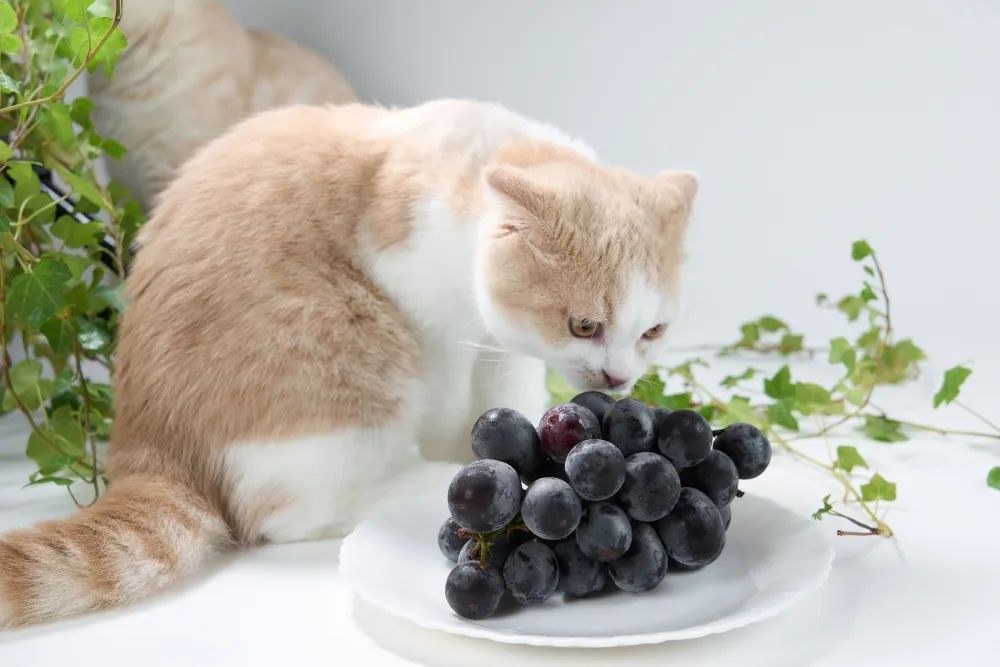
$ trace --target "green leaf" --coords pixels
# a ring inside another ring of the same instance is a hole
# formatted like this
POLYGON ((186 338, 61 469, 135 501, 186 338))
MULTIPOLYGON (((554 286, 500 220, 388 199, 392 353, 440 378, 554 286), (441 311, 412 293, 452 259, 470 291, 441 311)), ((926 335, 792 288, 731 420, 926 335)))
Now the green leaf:
POLYGON ((825 305, 829 300, 828 295, 824 293, 820 293, 815 296, 815 301, 816 305, 821 306, 825 305))
POLYGON ((867 394, 867 390, 860 387, 854 387, 844 391, 844 397, 848 402, 856 407, 860 407, 862 405, 867 394))
POLYGON ((868 303, 868 302, 877 300, 877 297, 872 287, 866 281, 862 290, 859 296, 863 302, 868 303))
POLYGON ((42 375, 43 368, 40 361, 33 359, 25 359, 10 367, 9 374, 11 386, 14 392, 17 396, 22 398, 26 395, 34 392, 42 375))
POLYGON ((690 393, 677 393, 673 394, 663 396, 662 406, 672 411, 676 410, 689 409, 692 407, 692 398, 690 393))
POLYGON ((1000 490, 1000 465, 992 468, 989 472, 987 476, 987 484, 992 488, 1000 490))
POLYGON ((0 89, 2 89, 12 93, 20 93, 20 83, 4 72, 0 71, 0 89))
POLYGON ((49 483, 64 487, 69 487, 74 483, 74 479, 65 477, 43 476, 30 480, 27 486, 31 486, 49 483))
POLYGON ((662 403, 665 388, 665 384, 658 372, 654 369, 645 374, 636 384, 632 392, 632 397, 647 404, 657 406, 662 403))
POLYGON ((68 267, 72 275, 72 280, 81 280, 87 269, 95 266, 95 262, 90 258, 86 256, 64 254, 61 259, 68 267))
POLYGON ((18 20, 16 12, 8 2, 0 3, 0 33, 5 35, 16 30, 18 26, 18 20))
POLYGON ((852 369, 856 361, 856 351, 847 339, 842 337, 838 337, 830 341, 829 363, 834 364, 843 363, 848 370, 852 369))
POLYGON ((56 0, 66 14, 76 22, 81 23, 84 21, 87 8, 94 3, 94 0, 56 0))
POLYGON ((721 382, 721 386, 728 388, 734 388, 739 382, 749 380, 754 378, 757 372, 757 369, 751 368, 747 368, 739 375, 731 375, 724 378, 721 382))
POLYGON ((886 481, 880 474, 875 473, 869 482, 860 487, 862 497, 865 502, 872 502, 877 500, 892 501, 896 500, 896 484, 886 481))
POLYGON ((838 446, 837 451, 837 459, 835 463, 836 467, 840 468, 849 473, 856 467, 868 468, 868 464, 859 453, 855 447, 849 446, 838 446))
POLYGON ((91 294, 95 308, 99 311, 106 307, 120 313, 124 312, 126 305, 126 301, 124 295, 124 282, 114 286, 106 285, 102 285, 96 288, 91 294))
POLYGON ((873 254, 873 250, 865 240, 860 240, 853 243, 851 256, 854 261, 860 261, 873 254))
POLYGON ((830 494, 826 496, 822 499, 823 507, 818 510, 811 515, 814 520, 821 521, 823 515, 829 512, 833 509, 833 505, 830 502, 830 498, 833 496, 830 494))
POLYGON ((795 387, 791 380, 790 368, 786 365, 779 369, 773 377, 764 381, 764 390, 767 395, 775 400, 786 398, 791 398, 795 397, 795 387))
POLYGON ((64 241, 69 248, 80 248, 95 244, 103 237, 104 225, 99 222, 93 222, 83 223, 68 215, 59 217, 51 228, 51 232, 55 237, 64 241))
POLYGON ((955 366, 945 372, 942 384, 940 388, 933 398, 933 406, 936 408, 943 404, 949 404, 958 398, 960 392, 960 388, 971 374, 972 370, 962 366, 955 366))
POLYGON ((44 323, 41 327, 41 332, 48 341, 53 353, 59 356, 63 356, 68 354, 72 348, 73 332, 71 325, 66 319, 54 318, 44 323))
POLYGON ((550 397, 550 401, 552 405, 569 402, 577 393, 573 387, 560 375, 552 368, 547 368, 546 381, 547 387, 550 397))
POLYGON ((793 414, 792 407, 790 399, 784 399, 768 406, 768 418, 773 424, 778 425, 793 431, 800 431, 800 426, 793 414))
POLYGON ((764 316, 757 321, 760 329, 767 332, 775 332, 788 329, 787 325, 781 320, 772 316, 764 316))
POLYGON ((710 422, 714 422, 716 418, 718 412, 715 406, 710 404, 708 404, 700 407, 696 410, 710 422))
POLYGON ((15 203, 15 197, 13 187, 10 182, 6 177, 0 178, 0 205, 7 207, 13 207, 15 203))
POLYGON ((5 34, 0 37, 0 51, 13 55, 21 53, 23 49, 23 41, 18 35, 10 34, 5 34))
POLYGON ((783 354, 790 354, 794 352, 802 351, 804 337, 801 335, 795 335, 787 332, 781 339, 780 346, 783 354))
POLYGON ((924 352, 909 339, 898 341, 895 346, 895 351, 900 361, 907 366, 918 361, 924 360, 927 358, 924 352))
POLYGON ((111 139, 105 139, 101 145, 102 148, 107 155, 117 160, 121 159, 127 154, 127 149, 120 143, 111 139))
POLYGON ((4 213, 0 212, 0 233, 9 232, 11 228, 11 221, 9 217, 4 213))
POLYGON ((81 176, 69 171, 62 167, 57 167, 58 171, 60 175, 75 192, 92 203, 100 207, 104 207, 104 201, 99 190, 93 183, 81 176))
POLYGON ((846 314, 849 320, 849 321, 853 321, 857 320, 864 305, 862 299, 856 296, 846 296, 837 303, 837 308, 846 314))
POLYGON ((14 155, 13 151, 9 145, 5 141, 0 140, 0 161, 6 161, 11 159, 14 155))
POLYGON ((99 320, 90 320, 81 317, 77 319, 78 339, 82 348, 86 351, 91 352, 103 352, 107 350, 111 343, 112 337, 111 333, 107 330, 99 320))
POLYGON ((36 327, 59 312, 64 307, 63 284, 71 278, 70 270, 61 262, 52 258, 46 257, 41 259, 32 272, 18 275, 11 281, 8 293, 8 307, 13 315, 21 317, 36 327))
POLYGON ((883 417, 871 415, 865 415, 864 433, 870 438, 876 441, 889 443, 905 441, 909 439, 905 434, 900 431, 901 423, 897 421, 883 417))
POLYGON ((73 126, 71 116, 70 107, 63 102, 57 101, 50 103, 44 107, 45 120, 48 128, 61 146, 68 148, 73 146, 76 141, 76 135, 73 126))
POLYGON ((73 121, 85 129, 90 129, 93 125, 91 118, 91 112, 95 106, 94 102, 88 98, 82 96, 73 100, 70 110, 70 114, 73 121))
POLYGON ((830 403, 831 399, 831 395, 829 391, 820 385, 813 383, 795 383, 795 396, 796 400, 800 406, 811 405, 821 405, 830 403))
POLYGON ((741 326, 741 339, 739 343, 743 345, 749 345, 760 340, 760 334, 758 325, 755 323, 746 323, 741 326))
POLYGON ((727 426, 733 423, 742 422, 751 424, 760 427, 764 426, 760 416, 751 404, 748 398, 737 396, 733 396, 729 400, 724 409, 719 421, 721 428, 727 426))

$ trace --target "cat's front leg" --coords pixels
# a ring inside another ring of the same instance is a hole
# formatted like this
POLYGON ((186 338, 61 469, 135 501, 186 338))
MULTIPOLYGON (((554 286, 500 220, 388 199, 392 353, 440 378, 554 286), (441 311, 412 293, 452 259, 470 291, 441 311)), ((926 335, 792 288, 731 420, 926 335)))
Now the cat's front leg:
POLYGON ((472 420, 476 418, 484 412, 492 408, 503 407, 518 411, 536 426, 549 406, 550 400, 546 385, 546 369, 544 363, 539 359, 507 353, 500 355, 490 352, 482 352, 477 362, 473 377, 472 420))

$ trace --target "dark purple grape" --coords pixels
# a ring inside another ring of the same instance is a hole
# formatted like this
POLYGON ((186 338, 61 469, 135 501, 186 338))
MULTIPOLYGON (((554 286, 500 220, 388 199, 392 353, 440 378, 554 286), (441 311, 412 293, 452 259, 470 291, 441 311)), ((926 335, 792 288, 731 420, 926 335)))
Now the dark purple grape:
POLYGON ((508 408, 494 408, 485 412, 476 420, 471 433, 472 452, 480 459, 492 459, 502 461, 510 465, 521 475, 532 472, 541 458, 541 445, 535 426, 519 412, 508 408))
POLYGON ((635 521, 632 524, 633 539, 629 549, 623 556, 607 564, 609 576, 620 590, 631 593, 643 593, 654 589, 663 579, 667 571, 667 554, 653 527, 647 523, 635 521))
POLYGON ((629 517, 621 508, 609 502, 596 502, 586 507, 575 533, 577 543, 583 553, 591 559, 605 563, 621 557, 630 547, 632 540, 632 531, 629 517))
POLYGON ((443 524, 439 530, 438 537, 438 546, 444 556, 453 562, 458 562, 459 553, 470 539, 458 536, 458 530, 461 528, 453 518, 448 518, 443 524))
POLYGON ((509 464, 494 460, 479 460, 464 467, 452 478, 447 494, 449 510, 453 519, 463 528, 469 531, 482 533, 495 531, 507 525, 517 514, 520 505, 522 488, 517 473, 509 464))
MULTIPOLYGON (((502 532, 491 539, 486 560, 486 564, 501 572, 508 555, 517 547, 531 538, 525 531, 514 531, 512 532, 502 532)), ((462 549, 457 560, 458 563, 474 560, 481 562, 481 552, 476 548, 479 540, 471 539, 462 549)))
POLYGON ((617 401, 607 412, 603 421, 603 430, 604 438, 620 449, 626 458, 636 453, 652 451, 655 447, 657 435, 652 408, 647 405, 633 398, 624 398, 617 401))
POLYGON ((705 458, 712 449, 713 439, 711 426, 705 417, 694 410, 682 409, 667 414, 658 425, 658 447, 661 454, 681 468, 693 466, 705 458))
POLYGON ((554 478, 542 478, 530 485, 525 493, 521 508, 521 515, 526 527, 534 536, 547 540, 561 540, 572 534, 578 525, 582 514, 582 505, 578 496, 567 482, 554 478))
POLYGON ((564 466, 568 481, 581 498, 591 501, 599 501, 612 497, 621 487, 625 478, 625 458, 620 449, 608 441, 602 440, 586 440, 575 446, 567 456, 564 466))
POLYGON ((606 565, 589 558, 581 551, 575 539, 571 538, 554 544, 553 551, 557 559, 559 574, 558 588, 568 597, 581 598, 596 594, 602 590, 608 581, 607 569, 606 565))
POLYGON ((739 479, 736 467, 726 454, 717 450, 712 450, 707 457, 697 464, 691 467, 682 469, 679 474, 682 486, 694 488, 706 494, 713 502, 720 509, 732 502, 736 495, 739 479))
POLYGON ((653 410, 654 423, 659 433, 659 425, 663 419, 673 411, 663 407, 654 407, 653 410))
POLYGON ((651 452, 641 452, 626 459, 626 478, 616 497, 618 503, 632 519, 648 522, 655 521, 671 512, 680 494, 681 486, 678 474, 674 466, 661 455, 651 452))
POLYGON ((516 601, 522 604, 535 604, 542 603, 554 594, 558 586, 559 572, 557 560, 553 550, 538 541, 533 540, 519 546, 508 556, 503 569, 503 579, 507 590, 516 601))
POLYGON ((533 482, 545 477, 553 477, 564 481, 568 481, 568 477, 563 463, 556 462, 544 455, 534 470, 529 473, 521 475, 521 479, 525 485, 530 486, 533 482))
POLYGON ((715 439, 714 448, 726 454, 734 463, 740 479, 752 479, 763 473, 769 465, 771 458, 771 446, 769 441, 763 433, 755 426, 745 423, 734 423, 725 428, 715 439))
POLYGON ((731 505, 727 505, 718 509, 720 509, 720 514, 723 520, 724 530, 728 531, 731 521, 732 514, 731 511, 731 505))
POLYGON ((722 552, 726 535, 722 517, 716 505, 702 492, 692 488, 685 487, 681 491, 680 497, 676 505, 670 513, 655 523, 656 530, 670 557, 689 568, 700 568, 716 560, 722 552))
POLYGON ((605 414, 615 401, 611 396, 597 391, 589 391, 579 394, 572 399, 571 402, 592 411, 599 424, 603 423, 605 414))
POLYGON ((543 453, 556 462, 563 463, 570 450, 579 443, 585 440, 602 438, 600 423, 590 410, 574 403, 563 403, 550 408, 543 416, 540 422, 538 431, 543 453))
POLYGON ((462 617, 474 620, 481 620, 489 617, 496 613, 504 594, 504 582, 500 574, 494 568, 481 566, 478 562, 465 562, 455 566, 448 575, 445 585, 445 597, 452 610, 462 617))

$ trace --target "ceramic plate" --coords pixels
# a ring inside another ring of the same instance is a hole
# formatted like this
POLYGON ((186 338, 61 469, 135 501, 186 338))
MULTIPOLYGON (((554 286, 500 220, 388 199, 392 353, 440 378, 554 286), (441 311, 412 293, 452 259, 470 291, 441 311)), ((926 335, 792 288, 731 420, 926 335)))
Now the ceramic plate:
POLYGON ((647 644, 694 638, 735 629, 779 614, 822 586, 830 571, 834 553, 813 522, 763 497, 748 494, 733 501, 731 522, 723 554, 712 565, 695 572, 670 572, 654 591, 636 595, 608 589, 596 598, 567 601, 559 593, 537 606, 512 605, 515 609, 481 621, 469 621, 452 612, 444 597, 444 584, 453 564, 442 555, 437 544, 438 529, 449 516, 445 495, 450 476, 432 475, 407 497, 382 505, 343 542, 339 569, 362 598, 387 612, 426 628, 506 643, 567 647, 605 647, 647 644))

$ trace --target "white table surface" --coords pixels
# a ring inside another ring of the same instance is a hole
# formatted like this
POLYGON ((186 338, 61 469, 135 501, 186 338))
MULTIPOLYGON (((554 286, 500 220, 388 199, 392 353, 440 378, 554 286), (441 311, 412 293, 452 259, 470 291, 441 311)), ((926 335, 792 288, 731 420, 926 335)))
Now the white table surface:
MULTIPOLYGON (((996 635, 1000 628, 1000 492, 985 486, 986 470, 1000 463, 1000 441, 932 437, 891 445, 865 443, 861 453, 898 487, 899 496, 886 517, 897 533, 895 540, 834 536, 841 523, 829 518, 818 524, 838 553, 831 576, 821 590, 779 617, 728 633, 695 640, 624 649, 570 650, 496 644, 422 630, 357 600, 337 569, 339 541, 264 548, 239 554, 214 571, 145 605, 45 627, 0 633, 0 665, 15 667, 79 665, 108 667, 292 665, 343 664, 475 667, 625 665, 852 666, 997 664, 996 635)), ((0 531, 73 511, 62 489, 39 487, 21 489, 32 467, 21 454, 26 440, 22 419, 17 414, 0 420, 0 531)), ((765 494, 804 514, 813 512, 824 494, 838 488, 822 475, 778 453, 766 475, 743 487, 749 492, 765 494)), ((960 413, 928 408, 941 369, 929 368, 924 380, 884 401, 900 418, 970 428, 977 425, 960 413)), ((966 399, 996 418, 1000 383, 988 375, 966 399)), ((810 450, 822 456, 825 445, 817 441, 810 450)), ((838 437, 831 445, 852 442, 850 437, 838 437)))

